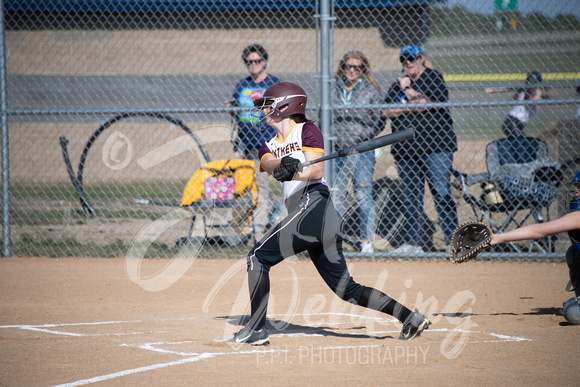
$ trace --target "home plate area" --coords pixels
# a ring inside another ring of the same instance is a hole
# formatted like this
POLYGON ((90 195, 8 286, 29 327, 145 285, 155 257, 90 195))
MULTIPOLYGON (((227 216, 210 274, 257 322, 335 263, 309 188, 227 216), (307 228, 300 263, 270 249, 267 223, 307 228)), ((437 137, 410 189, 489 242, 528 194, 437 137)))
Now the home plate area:
MULTIPOLYGON (((493 346, 499 343, 520 343, 532 340, 505 334, 498 330, 492 332, 478 329, 476 324, 469 322, 473 316, 447 318, 440 315, 431 316, 436 322, 418 338, 408 341, 397 340, 401 324, 390 316, 386 318, 362 314, 321 313, 305 315, 294 315, 291 321, 316 321, 308 324, 285 323, 274 316, 268 316, 271 345, 257 347, 245 344, 228 343, 224 341, 241 328, 246 317, 232 316, 211 317, 214 337, 206 336, 207 328, 199 327, 208 323, 199 317, 153 319, 149 320, 105 321, 77 323, 9 325, 0 326, 3 337, 17 337, 23 339, 32 335, 38 340, 52 341, 59 336, 63 349, 79 346, 74 342, 81 340, 83 346, 106 346, 110 355, 121 359, 110 371, 98 374, 90 372, 75 381, 69 380, 63 385, 74 386, 116 380, 117 384, 129 377, 153 377, 165 369, 171 369, 175 372, 184 372, 183 368, 175 366, 189 364, 196 368, 205 362, 209 362, 205 367, 226 364, 266 365, 280 367, 292 365, 301 365, 313 367, 341 365, 345 367, 371 365, 412 367, 429 364, 444 357, 450 360, 459 357, 464 350, 472 346, 493 346), (146 365, 132 363, 130 359, 135 356, 148 358, 146 365)), ((85 360, 81 355, 77 359, 79 368, 85 360)), ((490 353, 494 352, 492 347, 484 350, 490 353)))
POLYGON ((216 317, 216 325, 224 325, 223 337, 197 337, 191 340, 176 341, 170 340, 176 326, 190 325, 194 331, 197 318, 170 318, 152 321, 138 320, 75 323, 8 325, 0 326, 2 330, 18 329, 20 333, 12 332, 20 336, 26 331, 49 335, 85 338, 96 337, 136 337, 145 336, 169 339, 141 343, 134 339, 120 344, 121 347, 130 347, 162 354, 171 354, 186 357, 210 358, 218 355, 255 353, 256 349, 272 351, 304 351, 306 347, 311 348, 318 346, 323 349, 332 342, 328 348, 368 348, 390 346, 402 346, 410 343, 433 345, 440 341, 446 341, 450 343, 461 342, 462 346, 470 344, 519 342, 532 341, 529 338, 504 334, 499 330, 491 332, 478 329, 477 325, 471 322, 471 315, 467 314, 463 317, 441 318, 437 315, 430 317, 434 323, 420 337, 410 341, 396 340, 399 335, 401 324, 391 316, 385 318, 361 314, 341 313, 321 313, 307 315, 295 314, 292 320, 317 321, 299 325, 278 320, 273 316, 268 316, 268 326, 271 342, 269 346, 255 347, 245 344, 239 344, 224 342, 242 327, 246 319, 235 316, 216 317), (358 340, 363 345, 355 345, 358 340))

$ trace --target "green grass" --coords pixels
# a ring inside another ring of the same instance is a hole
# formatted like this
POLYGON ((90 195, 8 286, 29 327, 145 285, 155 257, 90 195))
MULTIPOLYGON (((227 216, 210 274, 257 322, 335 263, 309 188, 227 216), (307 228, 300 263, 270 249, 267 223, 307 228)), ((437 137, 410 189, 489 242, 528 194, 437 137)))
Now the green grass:
POLYGON ((570 15, 559 15, 552 19, 539 14, 523 15, 517 12, 509 15, 498 13, 491 15, 484 15, 467 12, 463 7, 440 7, 434 6, 432 10, 429 23, 430 33, 429 42, 436 45, 440 43, 450 47, 438 49, 452 55, 432 58, 435 67, 445 74, 498 73, 524 73, 532 69, 537 69, 543 72, 577 72, 580 58, 580 41, 577 37, 580 30, 580 19, 570 15), (496 22, 500 17, 506 20, 513 15, 517 21, 517 30, 496 31, 496 22))
MULTIPOLYGON (((11 221, 14 226, 34 226, 84 224, 88 218, 82 211, 77 194, 72 185, 62 184, 25 184, 14 184, 11 188, 11 200, 19 202, 11 208, 11 221), (40 204, 27 205, 33 199, 40 202, 40 204), (62 203, 69 202, 68 206, 62 203)), ((144 198, 179 204, 181 192, 177 187, 183 187, 185 183, 180 182, 172 185, 156 183, 136 184, 115 184, 111 183, 85 186, 85 193, 97 211, 98 218, 105 219, 158 219, 160 215, 159 211, 152 211, 150 206, 140 208, 135 206, 135 200, 144 198)))
POLYGON ((10 187, 11 197, 17 199, 26 199, 39 198, 49 200, 72 200, 77 198, 76 192, 71 184, 62 183, 50 184, 25 184, 13 183, 10 187))
POLYGON ((580 19, 572 15, 558 15, 554 18, 550 18, 538 13, 532 13, 524 15, 517 11, 513 12, 500 13, 496 13, 489 15, 473 13, 460 6, 451 7, 434 5, 431 9, 429 26, 432 36, 439 37, 459 36, 471 34, 485 35, 490 34, 497 33, 496 24, 498 20, 503 20, 504 26, 512 16, 517 22, 517 31, 529 33, 536 32, 545 32, 574 31, 580 30, 580 19))
MULTIPOLYGON (((536 52, 528 54, 511 54, 513 55, 499 54, 474 55, 466 57, 459 54, 450 56, 438 57, 432 61, 434 68, 438 69, 441 73, 445 74, 504 73, 525 73, 530 70, 537 69, 543 73, 569 73, 578 72, 578 68, 576 65, 580 59, 580 52, 569 52, 560 55, 556 58, 548 52, 536 52)), ((575 44, 580 45, 580 41, 576 41, 575 44)))
MULTIPOLYGON (((113 243, 106 245, 83 244, 76 240, 72 239, 61 241, 57 241, 49 239, 38 241, 29 236, 24 235, 21 239, 12 243, 12 252, 14 256, 44 256, 53 258, 64 257, 125 257, 130 248, 130 246, 119 240, 113 243)), ((173 256, 176 250, 166 244, 152 243, 144 258, 169 257, 173 256)))
POLYGON ((132 184, 111 183, 91 184, 84 187, 87 197, 92 198, 100 198, 98 200, 128 198, 132 199, 141 198, 174 198, 174 202, 178 202, 181 198, 182 191, 187 181, 179 181, 170 183, 164 182, 130 183, 132 184))
MULTIPOLYGON (((154 181, 143 183, 112 183, 84 184, 83 187, 88 198, 108 199, 131 198, 157 198, 180 197, 183 189, 187 181, 183 180, 169 183, 165 181, 154 181)), ((22 184, 16 183, 11 185, 11 197, 18 199, 31 199, 33 198, 51 200, 77 200, 78 196, 72 184, 73 183, 37 184, 22 184)))
MULTIPOLYGON (((85 244, 73 239, 61 241, 57 241, 50 239, 39 241, 28 235, 23 235, 22 239, 12 242, 11 248, 13 256, 40 256, 52 258, 67 257, 92 257, 97 258, 102 257, 119 258, 126 257, 130 250, 131 246, 119 240, 107 245, 85 244)), ((179 248, 165 243, 151 243, 142 258, 150 259, 157 258, 173 258, 178 256, 178 252, 181 256, 188 256, 188 249, 192 250, 190 256, 194 258, 227 259, 237 259, 245 257, 249 247, 245 246, 237 247, 225 247, 205 246, 200 249, 196 246, 179 248)), ((0 248, 3 248, 3 244, 0 240, 0 248)))
POLYGON ((47 211, 20 211, 12 209, 11 214, 11 224, 15 226, 42 226, 55 225, 53 226, 63 225, 71 223, 71 218, 75 224, 84 224, 86 217, 82 212, 79 207, 78 211, 53 210, 47 211))

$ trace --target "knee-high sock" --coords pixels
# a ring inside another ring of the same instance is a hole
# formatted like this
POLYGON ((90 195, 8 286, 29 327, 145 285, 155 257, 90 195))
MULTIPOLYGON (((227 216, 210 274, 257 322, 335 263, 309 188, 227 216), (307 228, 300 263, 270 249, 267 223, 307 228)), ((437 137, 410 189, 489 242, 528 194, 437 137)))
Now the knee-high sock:
POLYGON ((366 286, 358 303, 361 306, 367 307, 393 316, 402 322, 407 321, 408 316, 413 312, 394 299, 382 292, 373 288, 367 287, 366 286))
POLYGON ((251 317, 248 326, 254 330, 260 330, 266 325, 266 315, 270 288, 269 273, 261 270, 250 270, 248 273, 248 281, 251 305, 251 317))

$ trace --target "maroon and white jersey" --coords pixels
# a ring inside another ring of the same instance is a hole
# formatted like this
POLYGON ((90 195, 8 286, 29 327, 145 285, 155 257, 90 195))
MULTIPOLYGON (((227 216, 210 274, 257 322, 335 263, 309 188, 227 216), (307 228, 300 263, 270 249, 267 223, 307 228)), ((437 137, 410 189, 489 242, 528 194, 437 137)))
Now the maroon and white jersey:
MULTIPOLYGON (((324 142, 322 134, 315 124, 311 122, 295 124, 284 139, 279 139, 277 135, 272 139, 263 144, 259 151, 260 160, 267 154, 272 154, 275 158, 280 159, 288 155, 302 162, 306 162, 304 151, 319 152, 324 155, 324 142)), ((284 200, 297 192, 301 191, 307 186, 312 184, 321 183, 327 185, 323 177, 322 179, 314 181, 300 181, 294 180, 286 182, 281 182, 284 200)), ((262 168, 260 167, 260 172, 264 172, 262 168)))

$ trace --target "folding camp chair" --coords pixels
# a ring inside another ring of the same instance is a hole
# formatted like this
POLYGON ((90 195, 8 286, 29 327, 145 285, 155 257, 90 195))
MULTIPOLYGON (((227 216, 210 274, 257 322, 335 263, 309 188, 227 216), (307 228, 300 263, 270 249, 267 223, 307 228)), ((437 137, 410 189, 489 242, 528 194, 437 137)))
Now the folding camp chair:
MULTIPOLYGON (((537 138, 524 136, 499 139, 487 144, 485 153, 487 172, 471 176, 454 169, 453 174, 456 179, 454 186, 462 192, 463 199, 471 206, 477 220, 490 224, 494 233, 502 233, 508 230, 512 225, 516 228, 521 226, 530 219, 537 223, 550 220, 549 206, 556 200, 558 193, 557 188, 562 178, 561 165, 549 158, 547 143, 537 138), (472 194, 468 187, 480 184, 482 192, 479 196, 472 194)), ((529 247, 530 252, 535 246, 542 252, 553 251, 555 237, 540 241, 532 241, 529 247)), ((523 250, 516 243, 510 243, 511 248, 519 253, 523 250)))
MULTIPOLYGON (((177 246, 200 242, 193 235, 197 218, 200 214, 204 232, 203 243, 234 247, 244 244, 251 238, 245 230, 249 228, 253 229, 253 211, 255 207, 258 193, 255 177, 255 164, 254 160, 232 159, 230 160, 220 160, 208 162, 195 172, 186 185, 183 194, 181 205, 184 209, 192 212, 192 219, 190 224, 188 236, 177 240, 177 246), (210 229, 217 229, 217 235, 210 235, 210 229)), ((252 236, 255 242, 255 236, 252 230, 252 236)))

